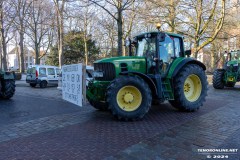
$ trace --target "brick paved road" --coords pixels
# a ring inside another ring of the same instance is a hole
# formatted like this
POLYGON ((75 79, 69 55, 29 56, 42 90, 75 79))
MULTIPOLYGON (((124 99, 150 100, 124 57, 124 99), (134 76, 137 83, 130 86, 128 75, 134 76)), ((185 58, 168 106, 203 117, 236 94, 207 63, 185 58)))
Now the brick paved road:
MULTIPOLYGON (((239 132, 240 104, 239 97, 240 85, 237 89, 215 90, 210 87, 209 92, 209 96, 206 103, 198 112, 190 113, 185 113, 179 112, 174 109, 167 103, 160 106, 153 106, 149 113, 144 120, 136 122, 120 122, 113 119, 110 113, 96 111, 90 107, 79 108, 66 102, 59 100, 57 92, 49 91, 53 96, 49 98, 49 94, 46 98, 47 93, 43 94, 44 90, 34 90, 40 96, 36 98, 28 92, 29 88, 24 89, 26 93, 22 96, 19 91, 13 101, 20 101, 22 98, 30 96, 32 101, 38 101, 42 95, 46 104, 50 102, 48 111, 55 113, 41 113, 40 116, 33 116, 29 119, 19 119, 19 122, 13 122, 4 125, 0 122, 0 159, 105 159, 145 159, 178 159, 190 159, 185 156, 194 156, 194 159, 204 159, 205 157, 196 153, 196 149, 200 148, 209 147, 222 148, 239 147, 239 138, 235 138, 239 132), (57 106, 62 112, 55 112, 50 109, 54 107, 52 100, 62 104, 57 106), (66 106, 68 108, 65 113, 66 106)), ((22 91, 24 86, 19 85, 17 90, 22 91)), ((239 155, 233 155, 232 158, 239 158, 239 155)))

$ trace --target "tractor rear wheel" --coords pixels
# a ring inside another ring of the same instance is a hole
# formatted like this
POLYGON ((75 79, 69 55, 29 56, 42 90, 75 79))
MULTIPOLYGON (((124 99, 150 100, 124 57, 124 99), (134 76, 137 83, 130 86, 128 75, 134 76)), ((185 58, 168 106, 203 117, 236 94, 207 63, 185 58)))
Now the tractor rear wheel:
POLYGON ((13 96, 15 92, 15 80, 6 80, 2 82, 2 86, 1 97, 5 99, 10 99, 12 96, 13 98, 13 96))
POLYGON ((126 120, 124 121, 142 119, 147 112, 148 112, 151 105, 152 99, 151 90, 150 90, 148 85, 144 80, 139 77, 131 76, 123 76, 118 78, 117 78, 111 82, 108 88, 107 95, 107 100, 109 107, 109 108, 114 116, 120 120, 126 120))
POLYGON ((224 78, 224 75, 225 71, 223 70, 215 70, 213 74, 213 81, 212 79, 213 87, 216 89, 223 89, 224 87, 224 80, 223 82, 224 78))
POLYGON ((202 106, 204 101, 207 94, 207 87, 208 83, 207 82, 207 78, 204 71, 199 65, 194 64, 191 64, 187 65, 183 68, 179 72, 174 79, 174 83, 172 84, 175 84, 174 89, 174 94, 175 100, 171 100, 169 101, 172 106, 182 111, 193 111, 197 110, 201 106, 202 106))

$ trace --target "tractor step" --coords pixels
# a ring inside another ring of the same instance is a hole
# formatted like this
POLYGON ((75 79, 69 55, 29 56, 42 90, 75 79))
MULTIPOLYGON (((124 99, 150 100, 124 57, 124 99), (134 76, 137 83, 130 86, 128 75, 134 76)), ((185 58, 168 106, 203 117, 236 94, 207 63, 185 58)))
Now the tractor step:
POLYGON ((163 80, 162 86, 163 92, 163 96, 165 100, 174 100, 174 97, 171 85, 170 79, 166 78, 168 79, 163 80))

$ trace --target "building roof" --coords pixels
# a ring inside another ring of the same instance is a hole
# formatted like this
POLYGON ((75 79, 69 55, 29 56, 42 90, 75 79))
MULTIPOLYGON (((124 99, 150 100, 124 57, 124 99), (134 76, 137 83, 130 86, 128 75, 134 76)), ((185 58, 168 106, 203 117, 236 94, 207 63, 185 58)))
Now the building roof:
MULTIPOLYGON (((20 48, 18 47, 13 48, 10 52, 9 50, 8 54, 17 54, 15 53, 20 52, 20 48)), ((32 55, 30 56, 34 56, 34 55, 25 45, 24 50, 25 55, 27 55, 29 53, 32 55)))

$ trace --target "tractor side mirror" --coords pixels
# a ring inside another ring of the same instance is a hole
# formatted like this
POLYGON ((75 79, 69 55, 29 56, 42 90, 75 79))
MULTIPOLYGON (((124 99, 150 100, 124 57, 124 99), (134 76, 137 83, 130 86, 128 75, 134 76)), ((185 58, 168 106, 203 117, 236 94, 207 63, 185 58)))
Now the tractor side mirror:
POLYGON ((190 57, 191 53, 191 50, 186 50, 185 53, 186 56, 189 57, 190 57))
POLYGON ((129 56, 132 56, 132 45, 131 47, 132 43, 130 38, 127 38, 125 41, 125 46, 128 47, 129 56))

